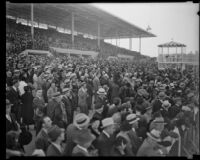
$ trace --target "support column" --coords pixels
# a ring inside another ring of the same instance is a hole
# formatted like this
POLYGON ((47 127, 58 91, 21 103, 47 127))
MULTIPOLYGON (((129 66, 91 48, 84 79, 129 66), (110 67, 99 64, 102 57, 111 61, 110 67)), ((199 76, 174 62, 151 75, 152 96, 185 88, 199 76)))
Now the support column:
POLYGON ((98 30, 97 41, 98 47, 100 50, 100 24, 98 22, 98 30))
POLYGON ((72 39, 71 37, 72 43, 72 48, 74 48, 74 13, 72 11, 71 18, 71 31, 72 39))
POLYGON ((34 13, 33 8, 33 3, 31 3, 31 29, 32 43, 32 48, 34 48, 34 29, 33 24, 34 16, 33 11, 34 13))
POLYGON ((132 38, 129 38, 129 50, 132 50, 132 38))
POLYGON ((141 35, 139 38, 139 51, 141 54, 141 35))

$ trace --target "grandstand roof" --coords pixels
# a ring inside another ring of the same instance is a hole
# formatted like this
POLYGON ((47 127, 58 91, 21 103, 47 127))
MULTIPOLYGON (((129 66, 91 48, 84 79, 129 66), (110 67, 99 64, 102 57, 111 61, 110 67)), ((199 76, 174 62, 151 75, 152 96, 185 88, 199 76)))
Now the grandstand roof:
MULTIPOLYGON (((100 25, 100 31, 101 39, 105 39, 116 38, 116 32, 118 32, 117 37, 120 38, 127 38, 152 37, 156 37, 155 35, 140 28, 123 20, 112 15, 93 6, 88 4, 80 4, 62 3, 64 4, 58 3, 59 4, 53 3, 34 3, 34 21, 51 25, 68 29, 71 29, 71 13, 74 12, 74 30, 78 32, 85 33, 95 36, 97 36, 98 31, 97 27, 98 21, 100 25)), ((12 3, 6 2, 6 13, 7 15, 25 19, 27 20, 31 20, 31 5, 28 3, 12 3)))
POLYGON ((172 41, 170 42, 158 45, 158 47, 187 47, 185 46, 187 45, 176 42, 172 41))

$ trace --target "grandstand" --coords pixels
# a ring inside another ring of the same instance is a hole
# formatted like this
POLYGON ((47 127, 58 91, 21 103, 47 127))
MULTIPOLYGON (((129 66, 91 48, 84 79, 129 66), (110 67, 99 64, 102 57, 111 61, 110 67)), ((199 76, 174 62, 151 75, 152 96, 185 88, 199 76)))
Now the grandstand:
POLYGON ((118 47, 104 42, 105 39, 116 38, 116 39, 125 38, 142 38, 155 37, 155 35, 127 22, 88 4, 36 4, 38 3, 30 4, 17 4, 6 2, 6 27, 7 53, 13 52, 16 53, 20 53, 26 49, 30 49, 52 51, 52 48, 68 49, 73 50, 70 54, 79 53, 83 50, 82 55, 88 55, 87 52, 93 51, 97 56, 99 52, 101 56, 116 56, 119 54, 132 56, 136 59, 141 58, 141 53, 118 47))

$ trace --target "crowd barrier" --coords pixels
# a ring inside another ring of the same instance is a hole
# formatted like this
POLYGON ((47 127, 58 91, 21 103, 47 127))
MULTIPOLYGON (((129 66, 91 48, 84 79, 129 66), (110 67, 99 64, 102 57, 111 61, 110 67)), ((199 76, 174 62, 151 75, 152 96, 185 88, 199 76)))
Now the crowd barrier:
POLYGON ((196 124, 194 125, 190 125, 190 127, 185 129, 181 136, 181 145, 180 149, 181 148, 179 156, 185 156, 189 158, 192 158, 194 154, 197 155, 199 155, 199 111, 196 111, 196 114, 194 111, 193 117, 196 124))

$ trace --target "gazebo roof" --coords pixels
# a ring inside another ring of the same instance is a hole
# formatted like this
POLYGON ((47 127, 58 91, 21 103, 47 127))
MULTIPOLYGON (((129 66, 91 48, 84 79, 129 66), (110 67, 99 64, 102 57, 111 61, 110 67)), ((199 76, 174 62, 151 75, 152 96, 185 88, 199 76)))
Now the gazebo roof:
POLYGON ((172 41, 170 42, 158 45, 158 47, 187 47, 185 46, 187 45, 176 42, 172 41))

